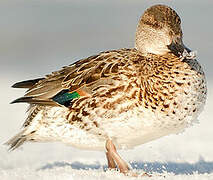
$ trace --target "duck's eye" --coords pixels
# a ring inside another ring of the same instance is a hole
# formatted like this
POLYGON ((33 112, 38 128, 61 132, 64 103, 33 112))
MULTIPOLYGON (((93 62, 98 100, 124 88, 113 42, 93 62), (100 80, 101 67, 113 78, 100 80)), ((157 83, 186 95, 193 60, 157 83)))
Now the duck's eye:
POLYGON ((160 28, 162 26, 157 22, 155 22, 154 24, 153 22, 153 26, 156 28, 160 28))

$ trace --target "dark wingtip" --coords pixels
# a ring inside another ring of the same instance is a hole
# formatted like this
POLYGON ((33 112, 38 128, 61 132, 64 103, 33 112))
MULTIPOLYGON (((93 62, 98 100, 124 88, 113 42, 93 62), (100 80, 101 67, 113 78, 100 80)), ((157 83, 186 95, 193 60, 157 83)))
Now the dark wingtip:
POLYGON ((16 84, 18 83, 16 83, 11 86, 12 88, 16 88, 16 84))
POLYGON ((33 98, 31 97, 23 97, 19 98, 11 102, 10 104, 19 103, 25 103, 29 101, 29 100, 33 98))
POLYGON ((14 88, 23 88, 23 84, 24 80, 23 82, 19 82, 12 85, 11 87, 14 88))
POLYGON ((41 80, 45 79, 43 78, 39 78, 37 79, 29 80, 18 82, 12 85, 11 87, 14 88, 30 88, 35 84, 41 80))
POLYGON ((11 102, 10 104, 19 103, 23 103, 36 104, 41 105, 56 106, 61 106, 63 105, 59 104, 56 102, 50 99, 45 99, 47 100, 43 99, 37 99, 34 97, 22 97, 20 98, 19 98, 11 102))
POLYGON ((20 82, 14 84, 10 87, 15 88, 19 88, 20 86, 20 82))

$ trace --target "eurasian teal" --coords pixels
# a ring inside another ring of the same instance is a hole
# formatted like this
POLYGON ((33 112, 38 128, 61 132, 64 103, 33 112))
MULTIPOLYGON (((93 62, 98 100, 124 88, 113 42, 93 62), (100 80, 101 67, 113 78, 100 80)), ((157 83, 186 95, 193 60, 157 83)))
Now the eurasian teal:
POLYGON ((180 132, 193 123, 202 109, 206 100, 206 96, 207 90, 205 76, 203 71, 195 56, 189 49, 184 46, 182 39, 181 20, 175 11, 169 7, 164 5, 156 5, 147 9, 139 21, 136 34, 135 48, 106 51, 99 54, 78 61, 58 71, 52 73, 43 78, 20 82, 13 85, 16 88, 27 88, 28 90, 24 96, 12 102, 13 103, 25 102, 30 104, 27 118, 20 133, 7 142, 12 151, 27 141, 60 141, 78 148, 98 150, 106 150, 109 168, 113 168, 118 167, 123 174, 130 174, 129 167, 118 154, 115 147, 120 148, 130 148, 167 135, 180 132))

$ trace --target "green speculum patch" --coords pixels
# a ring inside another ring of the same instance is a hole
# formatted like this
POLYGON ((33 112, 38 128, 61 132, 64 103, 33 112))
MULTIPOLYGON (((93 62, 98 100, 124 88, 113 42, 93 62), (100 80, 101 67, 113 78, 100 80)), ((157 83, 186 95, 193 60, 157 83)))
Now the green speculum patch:
POLYGON ((68 89, 67 90, 63 90, 57 94, 52 98, 52 100, 58 103, 67 107, 68 107, 73 99, 78 98, 81 96, 75 91, 71 93, 70 93, 68 89))

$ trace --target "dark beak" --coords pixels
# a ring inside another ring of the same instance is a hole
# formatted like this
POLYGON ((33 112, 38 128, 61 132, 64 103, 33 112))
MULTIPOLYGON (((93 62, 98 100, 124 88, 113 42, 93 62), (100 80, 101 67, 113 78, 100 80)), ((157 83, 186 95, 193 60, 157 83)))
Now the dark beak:
POLYGON ((183 41, 178 40, 180 41, 172 41, 172 42, 169 46, 168 44, 168 49, 174 54, 177 56, 181 57, 184 51, 189 53, 192 51, 190 49, 186 48, 182 42, 183 41))
POLYGON ((183 60, 184 59, 195 59, 196 57, 196 52, 194 52, 192 51, 183 44, 182 40, 177 40, 179 41, 172 41, 172 42, 169 46, 168 44, 168 49, 175 55, 179 57, 183 60))

